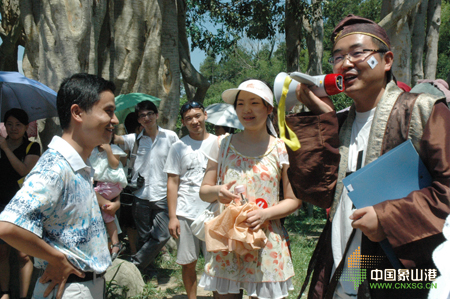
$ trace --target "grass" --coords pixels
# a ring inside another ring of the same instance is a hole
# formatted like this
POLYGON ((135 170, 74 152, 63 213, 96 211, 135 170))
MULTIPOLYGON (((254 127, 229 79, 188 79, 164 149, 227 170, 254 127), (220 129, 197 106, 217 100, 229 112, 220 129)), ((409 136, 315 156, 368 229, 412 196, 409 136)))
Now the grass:
MULTIPOLYGON (((295 273, 296 273, 292 280, 295 290, 290 293, 288 299, 297 298, 305 277, 310 258, 315 248, 319 236, 325 223, 325 213, 322 209, 314 208, 313 213, 313 217, 308 217, 305 210, 299 210, 298 215, 291 215, 287 217, 284 224, 289 233, 291 244, 291 250, 295 273)), ((141 299, 148 298, 157 299, 170 298, 179 294, 185 293, 181 275, 181 266, 175 263, 176 256, 176 252, 174 252, 171 259, 167 261, 158 257, 155 264, 159 271, 159 276, 164 278, 171 279, 171 284, 176 286, 163 290, 158 286, 158 282, 154 279, 147 282, 146 286, 142 295, 137 297, 132 297, 135 299, 141 299)), ((107 287, 107 299, 119 299, 126 298, 122 293, 123 287, 116 285, 113 280, 107 287)), ((202 274, 205 262, 203 256, 198 260, 197 267, 197 273, 202 274)), ((305 293, 301 298, 306 298, 305 293)))

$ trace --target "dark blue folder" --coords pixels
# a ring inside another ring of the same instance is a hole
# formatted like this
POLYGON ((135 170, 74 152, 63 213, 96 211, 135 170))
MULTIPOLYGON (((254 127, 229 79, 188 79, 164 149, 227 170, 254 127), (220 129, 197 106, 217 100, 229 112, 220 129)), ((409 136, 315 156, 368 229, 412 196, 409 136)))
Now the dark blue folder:
MULTIPOLYGON (((348 195, 357 209, 377 204, 386 200, 397 199, 405 197, 413 191, 422 189, 431 185, 432 181, 432 177, 421 160, 411 141, 408 140, 391 150, 374 161, 343 179, 343 183, 348 192, 348 195)), ((392 264, 396 268, 402 268, 401 264, 396 257, 390 244, 387 239, 379 242, 392 264)))

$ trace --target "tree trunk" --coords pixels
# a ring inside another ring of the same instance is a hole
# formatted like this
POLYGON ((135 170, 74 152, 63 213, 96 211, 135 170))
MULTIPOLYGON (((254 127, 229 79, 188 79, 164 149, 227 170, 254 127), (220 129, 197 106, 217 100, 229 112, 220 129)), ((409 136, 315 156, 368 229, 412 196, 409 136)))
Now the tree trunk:
POLYGON ((418 4, 420 4, 422 0, 410 0, 404 1, 394 10, 392 10, 391 4, 392 0, 383 0, 382 4, 381 13, 382 20, 378 24, 386 30, 396 25, 400 19, 406 15, 411 13, 416 8, 418 4))
POLYGON ((307 18, 303 17, 303 25, 307 33, 306 38, 309 56, 309 61, 307 73, 311 75, 318 75, 322 74, 322 68, 323 46, 323 34, 324 36, 323 24, 322 9, 320 4, 321 0, 313 0, 311 3, 314 8, 312 24, 309 24, 307 18))
MULTIPOLYGON (((180 94, 180 63, 177 0, 131 0, 127 1, 113 0, 106 1, 88 0, 76 1, 78 0, 54 1, 25 0, 20 2, 21 18, 25 35, 25 52, 23 67, 26 76, 37 80, 57 91, 62 79, 78 72, 98 74, 116 84, 116 95, 137 92, 149 94, 160 98, 159 124, 164 127, 173 129, 176 125, 180 94)), ((197 97, 205 94, 205 85, 197 97)), ((189 58, 183 64, 188 65, 189 58)))
MULTIPOLYGON (((25 34, 25 52, 23 62, 23 69, 25 76, 39 81, 57 91, 62 79, 78 72, 98 73, 97 50, 100 31, 107 9, 106 1, 63 1, 21 0, 20 4, 21 16, 25 34)), ((38 122, 39 134, 44 151, 54 134, 61 134, 58 118, 38 122)))
POLYGON ((180 68, 187 97, 188 101, 196 101, 202 103, 205 97, 210 84, 207 79, 203 76, 195 69, 191 63, 190 58, 190 53, 188 41, 186 31, 186 4, 184 0, 178 0, 178 30, 179 42, 180 68))
POLYGON ((438 54, 438 49, 439 31, 441 20, 441 0, 429 0, 428 4, 427 21, 426 53, 425 62, 425 78, 434 80, 436 77, 436 73, 438 54))
POLYGON ((26 46, 23 64, 24 74, 28 77, 36 79, 57 91, 62 79, 78 72, 98 73, 97 62, 97 50, 100 31, 107 9, 106 1, 60 1, 38 0, 21 0, 20 5, 26 40, 26 46))
MULTIPOLYGON (((411 84, 410 56, 411 52, 411 32, 412 18, 408 15, 404 15, 398 20, 397 24, 386 29, 387 33, 390 38, 391 45, 391 49, 395 56, 393 67, 393 72, 397 80, 401 81, 409 85, 411 84)), ((383 0, 381 15, 383 19, 391 11, 398 11, 404 2, 403 0, 383 0)))
POLYGON ((285 21, 285 25, 286 47, 286 55, 287 67, 286 65, 287 72, 300 71, 299 64, 299 54, 301 50, 302 30, 302 18, 297 16, 299 15, 294 12, 300 7, 300 0, 286 0, 285 21))
POLYGON ((414 18, 414 25, 412 37, 412 86, 416 85, 418 80, 424 79, 423 64, 423 54, 425 42, 425 30, 426 23, 428 0, 423 0, 419 6, 414 18))
POLYGON ((17 59, 18 53, 18 46, 22 44, 21 38, 22 36, 22 25, 20 21, 20 17, 19 0, 0 0, 0 14, 2 18, 0 22, 0 38, 2 39, 2 43, 0 46, 0 70, 9 71, 18 71, 17 59))

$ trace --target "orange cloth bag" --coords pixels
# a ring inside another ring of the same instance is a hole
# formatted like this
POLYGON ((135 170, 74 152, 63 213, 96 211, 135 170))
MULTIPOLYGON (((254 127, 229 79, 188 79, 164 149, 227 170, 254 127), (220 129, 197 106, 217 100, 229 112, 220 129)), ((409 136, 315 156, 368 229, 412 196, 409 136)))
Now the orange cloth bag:
POLYGON ((207 222, 205 222, 205 240, 207 251, 211 252, 216 251, 233 251, 239 255, 244 255, 252 251, 262 249, 265 245, 267 241, 267 237, 262 229, 254 231, 245 224, 248 212, 259 209, 254 202, 249 202, 242 206, 231 204, 218 216, 207 222))

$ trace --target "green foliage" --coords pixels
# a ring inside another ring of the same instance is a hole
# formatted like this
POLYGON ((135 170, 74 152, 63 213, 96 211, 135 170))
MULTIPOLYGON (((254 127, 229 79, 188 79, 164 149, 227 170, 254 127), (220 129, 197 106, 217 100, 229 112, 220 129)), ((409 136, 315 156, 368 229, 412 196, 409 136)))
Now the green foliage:
POLYGON ((225 54, 224 52, 234 49, 240 39, 244 35, 252 39, 263 40, 275 36, 281 23, 284 21, 284 3, 280 0, 252 0, 248 1, 228 0, 186 0, 187 10, 186 26, 188 34, 191 38, 193 48, 197 47, 209 53, 213 57, 218 53, 225 54), (204 26, 198 24, 212 24, 217 32, 213 32, 204 26))
POLYGON ((352 14, 371 19, 376 22, 380 22, 380 15, 382 0, 331 0, 325 2, 323 13, 324 19, 324 49, 331 50, 332 46, 330 39, 329 39, 333 30, 344 17, 349 14, 352 14))
POLYGON ((242 46, 238 46, 232 54, 225 58, 217 62, 210 56, 201 65, 200 70, 202 74, 208 78, 211 83, 205 98, 205 106, 215 103, 221 102, 221 95, 224 90, 237 87, 242 80, 249 78, 257 78, 266 81, 271 84, 278 73, 284 70, 285 58, 281 51, 275 51, 273 55, 269 44, 262 44, 259 50, 253 51, 247 50, 242 46))
MULTIPOLYGON (((437 73, 436 77, 446 80, 448 75, 450 72, 450 22, 446 21, 442 21, 440 27, 439 35, 438 52, 439 57, 437 64, 437 73)), ((441 11, 441 20, 449 20, 450 16, 450 1, 443 1, 441 11)))

